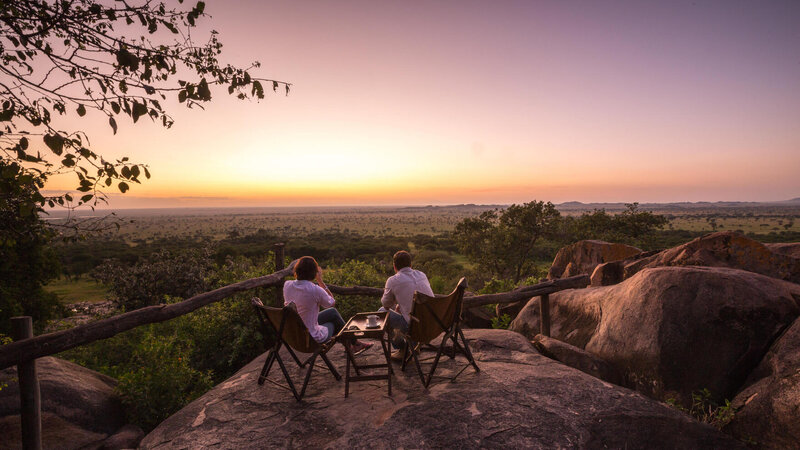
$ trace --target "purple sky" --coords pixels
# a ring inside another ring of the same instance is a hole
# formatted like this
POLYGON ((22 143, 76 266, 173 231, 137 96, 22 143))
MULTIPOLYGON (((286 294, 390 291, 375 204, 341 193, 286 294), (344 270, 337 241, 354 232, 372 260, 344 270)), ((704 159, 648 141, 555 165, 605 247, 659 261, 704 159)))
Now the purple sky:
POLYGON ((220 91, 205 112, 176 111, 177 124, 171 131, 129 125, 114 139, 106 129, 93 130, 94 144, 150 164, 155 179, 132 190, 129 201, 141 198, 139 206, 168 203, 172 197, 194 197, 192 205, 219 205, 210 197, 224 197, 228 205, 263 205, 500 203, 539 200, 619 201, 782 200, 800 195, 800 1, 551 1, 268 2, 207 0, 206 11, 214 17, 202 23, 220 31, 226 57, 240 65, 256 59, 264 63, 259 74, 295 83, 290 96, 275 95, 260 103, 237 103, 220 91))

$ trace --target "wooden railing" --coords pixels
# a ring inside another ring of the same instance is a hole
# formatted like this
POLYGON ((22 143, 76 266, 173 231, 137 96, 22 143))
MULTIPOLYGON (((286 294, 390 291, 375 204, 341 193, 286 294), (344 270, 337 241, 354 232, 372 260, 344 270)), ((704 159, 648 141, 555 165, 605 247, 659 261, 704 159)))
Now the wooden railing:
MULTIPOLYGON (((269 275, 246 280, 195 296, 178 303, 146 307, 72 328, 25 339, 0 347, 0 369, 64 351, 75 347, 111 337, 122 332, 144 325, 169 320, 194 311, 204 306, 227 298, 237 293, 258 288, 279 286, 293 271, 294 261, 288 267, 277 271, 269 275)), ((535 285, 522 287, 509 292, 495 294, 473 295, 464 298, 464 307, 469 308, 490 304, 515 302, 541 296, 541 316, 542 334, 549 336, 549 306, 548 295, 561 290, 586 287, 589 283, 589 276, 584 274, 568 278, 546 281, 535 285)), ((384 293, 381 288, 359 286, 347 287, 328 285, 333 294, 349 296, 354 295, 380 297, 384 293)))
MULTIPOLYGON (((286 277, 292 274, 295 261, 284 269, 283 244, 275 244, 275 266, 277 270, 272 274, 246 280, 195 296, 174 304, 151 306, 64 330, 32 337, 30 318, 13 318, 13 322, 23 328, 14 337, 16 341, 0 347, 0 370, 17 364, 20 389, 24 448, 41 448, 41 433, 39 389, 34 360, 99 340, 106 339, 140 326, 169 320, 189 313, 209 304, 220 301, 237 293, 254 289, 280 286, 286 277)), ((522 287, 506 293, 465 296, 463 304, 465 308, 498 303, 510 303, 541 296, 540 313, 541 333, 550 336, 549 294, 568 289, 585 287, 589 285, 589 276, 584 274, 573 277, 546 281, 535 285, 522 287)), ((381 297, 384 289, 364 286, 343 287, 328 284, 330 291, 336 295, 381 297)))

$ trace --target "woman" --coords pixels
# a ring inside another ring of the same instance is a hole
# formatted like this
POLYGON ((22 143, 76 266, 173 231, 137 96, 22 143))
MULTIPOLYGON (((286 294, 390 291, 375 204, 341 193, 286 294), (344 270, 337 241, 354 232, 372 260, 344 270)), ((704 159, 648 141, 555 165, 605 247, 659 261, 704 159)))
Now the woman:
MULTIPOLYGON (((337 334, 344 327, 345 322, 338 311, 332 307, 335 303, 334 298, 322 279, 322 271, 313 257, 305 256, 298 260, 294 268, 295 280, 286 281, 283 289, 285 304, 294 303, 298 313, 313 339, 320 343, 325 342, 337 334), (312 280, 317 280, 315 285, 312 280), (320 307, 324 309, 320 313, 320 307)), ((352 349, 357 355, 373 345, 356 341, 352 345, 352 349)))

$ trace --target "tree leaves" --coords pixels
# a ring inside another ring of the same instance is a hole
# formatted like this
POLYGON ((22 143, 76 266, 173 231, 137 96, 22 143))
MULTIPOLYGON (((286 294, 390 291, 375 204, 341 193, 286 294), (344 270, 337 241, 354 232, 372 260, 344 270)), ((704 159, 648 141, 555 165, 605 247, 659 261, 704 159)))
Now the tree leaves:
POLYGON ((55 154, 60 156, 63 152, 64 144, 64 138, 58 134, 46 134, 43 138, 44 142, 55 154))
POLYGON ((147 114, 148 110, 145 104, 134 101, 131 113, 132 118, 134 123, 136 123, 141 115, 147 114))
MULTIPOLYGON (((188 36, 197 19, 205 14, 205 2, 199 1, 193 7, 177 6, 182 0, 143 2, 133 6, 123 2, 103 2, 99 0, 82 0, 78 2, 42 2, 38 0, 15 0, 7 3, 0 30, 4 45, 0 51, 1 63, 8 74, 17 74, 22 86, 36 86, 20 95, 0 92, 0 164, 9 162, 37 170, 38 178, 44 180, 51 174, 72 172, 80 181, 77 190, 98 199, 99 188, 110 188, 118 181, 120 191, 126 192, 131 181, 139 183, 142 172, 148 180, 151 176, 147 166, 122 162, 110 163, 88 149, 88 136, 80 131, 55 131, 50 116, 57 113, 86 119, 90 107, 105 114, 114 135, 118 132, 118 116, 125 114, 135 123, 146 114, 168 129, 174 122, 159 102, 174 90, 178 91, 178 101, 189 107, 212 100, 215 85, 242 99, 263 99, 270 82, 275 92, 283 84, 288 94, 288 83, 260 78, 250 71, 261 66, 257 61, 246 68, 223 64, 219 57, 223 45, 213 30, 206 43, 197 45, 190 40, 176 39, 173 35, 188 36), (30 135, 41 136, 46 149, 59 157, 50 159, 29 148, 30 135), (55 69, 62 77, 48 76, 55 69), (186 80, 176 80, 179 72, 186 80)), ((65 195, 44 198, 34 184, 32 195, 40 205, 60 205, 70 201, 65 195)))
POLYGON ((125 192, 129 190, 129 188, 128 184, 124 182, 120 182, 118 185, 119 190, 124 194, 125 192))
POLYGON ((202 101, 211 101, 211 93, 207 82, 204 77, 198 85, 197 90, 197 98, 202 101))

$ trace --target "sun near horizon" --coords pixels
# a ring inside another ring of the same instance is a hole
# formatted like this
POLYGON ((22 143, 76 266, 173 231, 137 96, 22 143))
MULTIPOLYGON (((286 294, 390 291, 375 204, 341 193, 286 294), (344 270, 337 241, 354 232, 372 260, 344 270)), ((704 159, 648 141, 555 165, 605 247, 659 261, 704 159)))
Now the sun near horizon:
MULTIPOLYGON (((111 195, 109 207, 252 205, 256 206, 511 203, 535 199, 555 201, 774 201, 800 197, 800 134, 796 132, 800 117, 800 30, 800 3, 789 1, 758 3, 734 1, 648 3, 629 1, 597 2, 430 2, 387 4, 382 2, 310 3, 281 2, 267 7, 256 1, 210 2, 205 10, 213 17, 201 23, 200 31, 219 30, 225 58, 238 65, 260 60, 259 74, 293 83, 289 95, 271 94, 262 102, 240 102, 217 90, 205 111, 182 109, 174 98, 168 104, 177 122, 170 131, 148 123, 122 123, 116 136, 98 117, 70 118, 63 125, 87 131, 94 149, 110 157, 126 156, 148 165, 154 177, 123 196, 111 195)), ((46 189, 64 191, 76 185, 73 176, 51 178, 46 189)))

